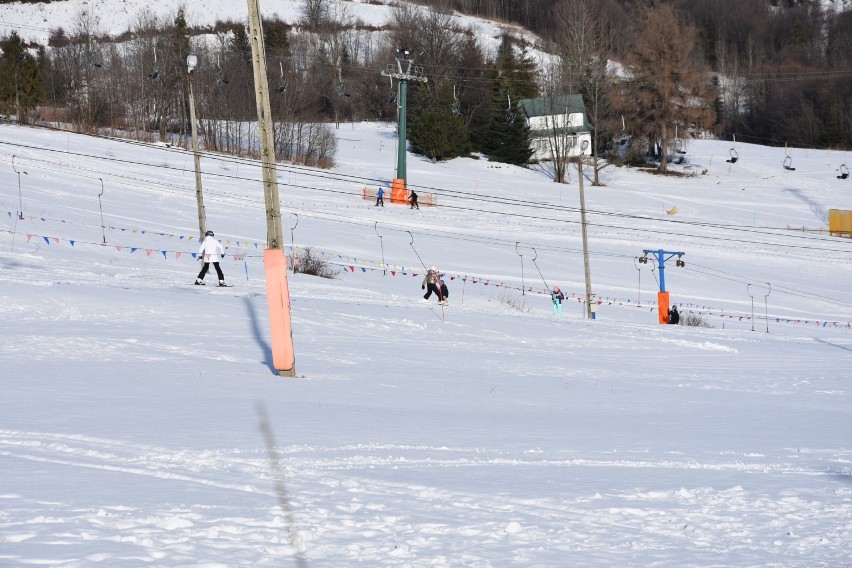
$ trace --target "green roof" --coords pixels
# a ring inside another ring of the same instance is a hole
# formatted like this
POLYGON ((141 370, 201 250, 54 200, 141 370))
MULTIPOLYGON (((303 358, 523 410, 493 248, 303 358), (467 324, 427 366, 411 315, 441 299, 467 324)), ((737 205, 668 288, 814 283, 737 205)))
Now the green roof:
POLYGON ((532 99, 523 99, 518 102, 527 118, 577 113, 582 113, 583 117, 583 127, 571 127, 572 130, 581 131, 592 131, 594 128, 588 121, 585 111, 585 107, 582 95, 576 94, 572 95, 562 95, 554 97, 547 97, 532 99))

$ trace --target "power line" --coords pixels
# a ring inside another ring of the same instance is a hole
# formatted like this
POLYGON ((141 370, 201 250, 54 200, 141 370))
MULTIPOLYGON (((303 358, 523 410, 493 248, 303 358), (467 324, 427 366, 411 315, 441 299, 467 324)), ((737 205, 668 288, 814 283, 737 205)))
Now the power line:
MULTIPOLYGON (((672 223, 689 227, 709 228, 766 235, 836 245, 838 241, 805 234, 781 234, 732 225, 672 220, 605 211, 591 211, 593 214, 640 221, 672 223)), ((779 243, 705 235, 667 230, 633 227, 595 222, 588 225, 603 228, 657 234, 676 235, 701 239, 710 238, 723 241, 757 245, 843 253, 852 252, 848 249, 779 243)), ((489 204, 531 208, 535 211, 546 210, 558 212, 576 213, 578 209, 574 207, 481 194, 474 196, 457 191, 425 186, 414 186, 420 188, 431 189, 439 195, 443 194, 461 200, 484 202, 489 204)), ((540 215, 500 211, 460 205, 436 205, 444 209, 506 216, 521 219, 577 224, 578 220, 551 217, 540 215)), ((53 152, 82 157, 184 172, 185 168, 127 160, 55 149, 37 147, 23 144, 0 141, 1 144, 41 151, 53 152)), ((336 182, 351 182, 378 181, 373 179, 343 174, 323 173, 292 166, 293 171, 336 182)), ((350 190, 343 190, 296 184, 291 186, 313 191, 347 195, 358 195, 350 190)), ((259 182, 257 179, 205 171, 204 175, 232 179, 259 182)), ((213 158, 227 162, 234 161, 250 164, 259 167, 256 161, 220 159, 217 154, 208 154, 213 158)))

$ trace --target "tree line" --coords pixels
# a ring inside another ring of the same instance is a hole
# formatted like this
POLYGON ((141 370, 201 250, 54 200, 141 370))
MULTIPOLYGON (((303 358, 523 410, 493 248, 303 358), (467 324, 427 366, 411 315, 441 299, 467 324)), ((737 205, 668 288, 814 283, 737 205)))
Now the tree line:
MULTIPOLYGON (((595 26, 606 31, 606 44, 603 55, 611 60, 634 66, 649 62, 641 53, 650 44, 674 44, 680 31, 687 35, 689 53, 699 72, 713 74, 717 83, 718 99, 712 103, 716 117, 714 128, 719 135, 770 145, 782 145, 786 142, 801 147, 852 148, 852 18, 852 11, 835 11, 834 4, 816 0, 597 0, 591 3, 580 0, 414 0, 438 10, 451 10, 518 24, 540 35, 545 45, 565 46, 566 22, 555 14, 578 11, 576 6, 585 4, 595 26), (672 18, 665 26, 652 32, 646 25, 648 13, 669 10, 672 18)), ((657 69, 664 68, 666 61, 657 61, 657 69)))
MULTIPOLYGON (((428 81, 409 83, 408 137, 415 151, 436 160, 479 152, 495 160, 524 165, 530 158, 529 134, 519 114, 519 99, 582 93, 590 121, 595 127, 593 155, 638 159, 655 152, 663 170, 680 139, 709 134, 768 144, 837 148, 852 148, 852 13, 826 11, 817 0, 442 0, 422 1, 427 10, 409 3, 393 7, 388 24, 378 28, 362 23, 343 0, 304 0, 300 20, 290 23, 271 18, 263 21, 278 158, 327 167, 333 162, 335 138, 331 129, 351 120, 397 120, 397 84, 380 72, 394 62, 400 48, 408 49, 428 81), (488 52, 473 30, 462 25, 453 10, 507 22, 495 53, 488 52), (510 25, 513 21, 539 34, 533 41, 510 25)), ((101 33, 97 16, 81 8, 67 29, 53 29, 47 46, 26 45, 15 32, 0 40, 0 112, 18 119, 68 124, 81 131, 107 130, 136 138, 187 143, 189 86, 191 80, 199 125, 206 149, 256 155, 254 87, 248 40, 243 22, 219 22, 207 28, 190 26, 182 6, 166 16, 142 10, 124 36, 111 38, 101 33), (200 64, 190 76, 186 69, 186 55, 196 54, 200 64)))

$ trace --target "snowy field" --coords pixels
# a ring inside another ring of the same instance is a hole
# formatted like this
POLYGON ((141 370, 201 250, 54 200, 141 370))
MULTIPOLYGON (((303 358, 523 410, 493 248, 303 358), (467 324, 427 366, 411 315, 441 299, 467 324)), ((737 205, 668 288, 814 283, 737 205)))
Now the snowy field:
POLYGON ((201 158, 208 225, 229 248, 222 268, 234 288, 194 287, 198 230, 192 157, 185 150, 0 125, 0 377, 0 566, 537 566, 849 566, 852 544, 852 241, 800 230, 826 228, 829 208, 852 209, 852 180, 837 180, 840 164, 852 165, 850 153, 789 149, 795 171, 783 170, 784 149, 738 144, 739 162, 728 164, 730 142, 698 141, 687 146, 686 164, 673 167, 694 177, 663 177, 632 169, 607 168, 600 188, 585 180, 592 290, 599 300, 595 320, 584 319, 584 283, 577 172, 566 186, 553 184, 545 173, 468 158, 433 164, 409 154, 408 178, 421 195, 435 194, 438 206, 419 210, 361 199, 362 189, 391 181, 395 166, 393 126, 373 123, 341 126, 338 162, 332 172, 282 166, 279 171, 285 243, 312 250, 340 270, 334 281, 298 274, 290 277, 297 379, 276 376, 271 367, 262 255, 266 234, 260 171, 252 162, 208 155, 201 158), (684 252, 685 268, 666 263, 665 285, 684 314, 699 314, 709 327, 660 326, 656 318, 657 266, 637 263, 644 249, 684 252), (450 278, 449 307, 421 300, 424 267, 435 264, 450 278), (545 287, 557 285, 569 294, 564 317, 554 318, 545 287))

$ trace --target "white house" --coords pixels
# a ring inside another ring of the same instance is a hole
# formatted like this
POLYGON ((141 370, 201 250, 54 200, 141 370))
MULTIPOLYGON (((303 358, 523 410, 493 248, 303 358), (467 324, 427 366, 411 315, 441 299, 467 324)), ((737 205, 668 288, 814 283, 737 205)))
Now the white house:
POLYGON ((591 134, 594 128, 588 121, 582 96, 575 94, 522 100, 518 102, 530 131, 530 139, 533 152, 531 160, 535 161, 551 159, 551 144, 555 141, 565 149, 565 157, 573 157, 581 155, 591 155, 592 151, 591 134), (587 144, 586 149, 582 149, 584 140, 587 144))

